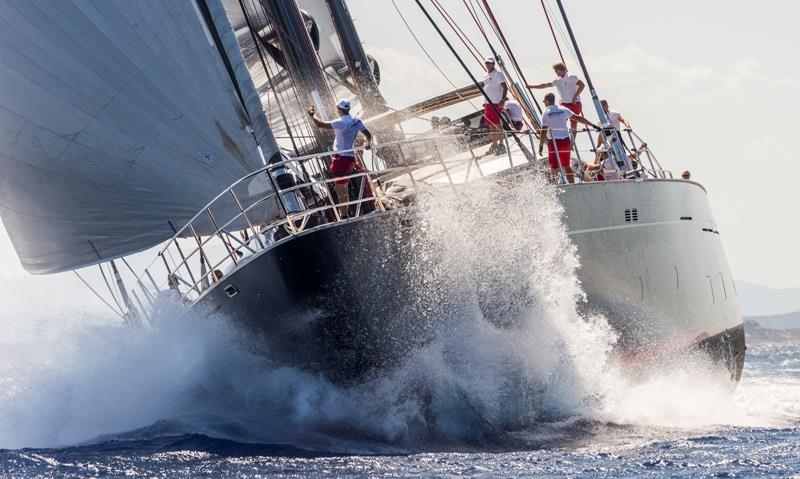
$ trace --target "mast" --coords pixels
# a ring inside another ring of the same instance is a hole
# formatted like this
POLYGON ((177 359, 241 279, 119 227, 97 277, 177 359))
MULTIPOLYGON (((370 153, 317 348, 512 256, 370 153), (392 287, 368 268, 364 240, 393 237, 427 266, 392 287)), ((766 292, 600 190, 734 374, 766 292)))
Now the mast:
POLYGON ((350 72, 367 116, 372 116, 388 111, 385 100, 379 90, 378 83, 371 70, 368 58, 364 50, 351 16, 344 0, 326 0, 327 5, 350 72))
MULTIPOLYGON (((332 92, 326 78, 325 73, 307 30, 300 8, 295 0, 260 0, 261 5, 270 20, 282 54, 285 61, 285 66, 299 95, 305 96, 305 105, 313 105, 323 118, 332 118, 334 113, 331 109, 335 102, 332 92)), ((330 144, 331 134, 312 125, 319 146, 330 144)))
MULTIPOLYGON (((592 82, 567 16, 561 0, 556 0, 563 20, 576 54, 577 58, 586 81, 596 110, 601 123, 604 127, 609 125, 609 121, 603 109, 598 96, 592 82)), ((629 164, 616 130, 615 129, 613 134, 616 140, 610 142, 615 156, 617 165, 620 161, 624 162, 626 169, 632 169, 629 164)))

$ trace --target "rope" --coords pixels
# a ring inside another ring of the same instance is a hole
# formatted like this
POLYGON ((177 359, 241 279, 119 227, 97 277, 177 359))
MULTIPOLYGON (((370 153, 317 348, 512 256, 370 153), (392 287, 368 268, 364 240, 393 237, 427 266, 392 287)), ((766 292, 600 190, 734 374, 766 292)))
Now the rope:
POLYGON ((547 9, 544 0, 540 0, 541 4, 543 10, 554 41, 556 47, 562 62, 566 64, 564 57, 562 52, 552 23, 547 9))
MULTIPOLYGON (((483 0, 483 4, 486 9, 482 11, 486 17, 488 14, 488 19, 511 61, 517 74, 525 85, 529 84, 516 58, 510 45, 506 39, 489 5, 487 0, 483 0)), ((536 96, 531 95, 535 106, 540 115, 542 113, 542 109, 535 97, 536 96)), ((466 5, 466 0, 463 1, 466 5)))
MULTIPOLYGON (((570 41, 568 40, 567 36, 561 27, 560 23, 554 23, 555 27, 558 33, 562 40, 567 46, 567 50, 570 55, 575 62, 575 63, 579 63, 577 56, 574 50, 570 41)), ((553 14, 552 7, 547 0, 543 0, 546 7, 545 12, 549 11, 551 15, 553 14)))
MULTIPOLYGON (((398 7, 395 0, 391 0, 391 2, 400 17, 406 28, 420 48, 432 64, 447 82, 451 85, 454 90, 458 90, 458 88, 444 72, 423 45, 415 33, 414 33, 406 19, 398 7)), ((474 109, 480 109, 470 100, 466 100, 474 109)))
POLYGON ((462 30, 455 22, 452 18, 439 3, 438 0, 431 0, 432 3, 462 43, 481 66, 485 62, 481 57, 480 53, 475 46, 462 30))
POLYGON ((526 158, 530 163, 534 162, 536 158, 528 149, 520 139, 518 135, 511 129, 508 121, 505 115, 501 113, 497 106, 492 103, 481 83, 477 79, 442 31, 430 15, 426 8, 422 5, 421 0, 414 1, 445 44, 467 74, 472 82, 476 85, 485 99, 492 107, 500 119, 503 130, 509 130, 510 134, 526 158))
POLYGON ((88 283, 75 269, 73 272, 90 291, 99 299, 110 309, 121 318, 125 321, 125 317, 118 311, 108 302, 91 286, 88 283))

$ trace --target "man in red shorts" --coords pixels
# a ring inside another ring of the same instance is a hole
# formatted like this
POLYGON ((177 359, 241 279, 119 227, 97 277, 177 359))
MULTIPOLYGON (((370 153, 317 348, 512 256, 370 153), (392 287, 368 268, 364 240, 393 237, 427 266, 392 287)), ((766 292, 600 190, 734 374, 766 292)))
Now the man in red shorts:
POLYGON ((574 183, 574 174, 571 167, 571 145, 570 132, 567 127, 567 121, 571 119, 594 128, 599 128, 584 118, 576 115, 566 107, 555 104, 555 96, 552 92, 544 96, 544 103, 546 107, 541 119, 542 127, 540 134, 539 154, 542 154, 543 146, 546 141, 548 148, 548 157, 551 168, 551 180, 555 180, 556 175, 560 170, 564 171, 568 183, 574 183))
MULTIPOLYGON (((334 178, 344 177, 353 174, 356 162, 353 145, 358 134, 361 131, 366 138, 364 149, 371 149, 372 136, 360 118, 350 116, 350 101, 346 99, 340 99, 336 105, 339 118, 332 121, 325 121, 316 117, 313 105, 309 108, 308 113, 315 124, 320 128, 334 130, 335 136, 334 149, 335 153, 329 170, 334 178)), ((349 179, 345 178, 334 180, 336 197, 339 203, 345 203, 349 201, 348 187, 349 179)), ((347 217, 348 206, 339 207, 341 217, 347 217)))
POLYGON ((556 62, 552 66, 557 78, 549 82, 533 85, 528 85, 528 88, 540 89, 552 87, 556 88, 559 94, 561 105, 569 109, 574 115, 570 121, 571 130, 574 138, 577 128, 577 118, 582 115, 582 104, 579 96, 586 86, 583 81, 573 74, 569 74, 567 68, 563 62, 556 62))
POLYGON ((495 61, 494 57, 487 57, 485 61, 485 65, 487 72, 481 83, 485 93, 489 100, 484 106, 484 116, 486 124, 490 131, 490 137, 492 144, 488 153, 500 155, 505 153, 505 148, 503 144, 503 138, 501 122, 499 114, 504 108, 504 103, 507 99, 508 88, 504 74, 495 68, 495 61))

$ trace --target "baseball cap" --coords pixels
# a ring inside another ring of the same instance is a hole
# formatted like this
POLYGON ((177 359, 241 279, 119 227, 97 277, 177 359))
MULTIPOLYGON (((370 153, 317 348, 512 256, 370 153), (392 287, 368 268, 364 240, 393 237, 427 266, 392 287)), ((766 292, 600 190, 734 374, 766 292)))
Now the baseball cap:
POLYGON ((339 100, 338 101, 336 105, 336 106, 344 110, 350 110, 351 106, 350 100, 343 98, 339 100))
POLYGON ((495 58, 493 56, 489 56, 485 58, 485 63, 490 63, 494 64, 495 62, 495 58))

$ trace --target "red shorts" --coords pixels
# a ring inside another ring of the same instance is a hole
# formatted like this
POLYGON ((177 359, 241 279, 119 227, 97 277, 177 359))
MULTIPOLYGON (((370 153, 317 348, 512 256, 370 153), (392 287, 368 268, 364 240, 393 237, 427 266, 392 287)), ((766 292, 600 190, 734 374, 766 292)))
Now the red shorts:
POLYGON ((574 113, 572 114, 578 115, 582 115, 582 103, 580 102, 576 102, 574 103, 561 103, 561 107, 562 106, 568 109, 574 113))
MULTIPOLYGON (((346 156, 334 155, 331 164, 330 170, 333 177, 335 178, 343 176, 347 176, 353 173, 356 162, 354 157, 350 156, 346 156)), ((344 185, 348 183, 350 179, 343 179, 339 180, 335 180, 335 184, 344 185)))
POLYGON ((486 120, 487 125, 497 125, 501 124, 501 121, 498 112, 503 110, 503 103, 494 104, 494 105, 487 103, 484 106, 484 110, 483 115, 486 120))
POLYGON ((559 170, 559 158, 560 160, 560 165, 565 168, 569 168, 571 164, 571 142, 570 138, 563 138, 565 139, 547 140, 548 153, 548 157, 550 165, 553 170, 559 170), (555 141, 555 148, 553 148, 554 144, 555 141))

